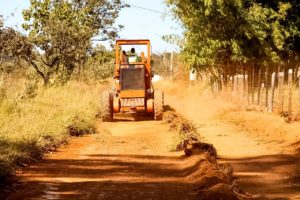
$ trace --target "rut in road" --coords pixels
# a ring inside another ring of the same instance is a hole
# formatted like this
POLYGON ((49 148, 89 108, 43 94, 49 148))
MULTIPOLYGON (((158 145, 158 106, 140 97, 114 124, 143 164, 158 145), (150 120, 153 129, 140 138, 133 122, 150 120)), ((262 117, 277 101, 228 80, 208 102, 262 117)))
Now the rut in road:
POLYGON ((56 152, 46 158, 45 162, 31 167, 22 174, 20 174, 22 185, 15 195, 11 195, 8 199, 115 199, 195 199, 195 194, 192 183, 185 178, 196 163, 190 160, 186 161, 181 157, 181 153, 170 152, 170 145, 172 145, 173 134, 168 131, 168 126, 162 122, 150 121, 119 121, 110 123, 99 123, 98 128, 102 133, 72 139, 67 146, 61 148, 56 152), (107 131, 103 132, 104 127, 107 131))

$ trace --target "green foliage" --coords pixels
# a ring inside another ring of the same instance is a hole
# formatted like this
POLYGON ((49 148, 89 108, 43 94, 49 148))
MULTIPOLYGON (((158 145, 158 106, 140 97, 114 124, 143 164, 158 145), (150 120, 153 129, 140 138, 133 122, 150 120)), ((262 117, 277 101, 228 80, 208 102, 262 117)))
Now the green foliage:
POLYGON ((169 34, 171 35, 165 35, 161 38, 166 42, 172 44, 174 44, 181 48, 183 48, 184 44, 184 39, 182 38, 178 35, 174 34, 169 34))
POLYGON ((37 58, 36 54, 33 50, 33 46, 26 36, 15 30, 11 28, 6 28, 4 29, 0 29, 0 73, 7 74, 11 74, 15 72, 24 73, 25 69, 29 66, 33 66, 33 68, 37 68, 34 62, 37 58))
POLYGON ((84 73, 90 74, 90 77, 102 79, 106 78, 112 74, 113 67, 113 63, 110 52, 104 49, 100 50, 93 49, 91 42, 93 37, 101 37, 105 40, 112 40, 117 36, 117 32, 122 26, 114 27, 115 20, 118 16, 119 11, 126 5, 119 0, 102 0, 98 1, 82 0, 69 1, 67 0, 31 0, 29 8, 23 11, 25 22, 22 26, 30 34, 26 36, 11 28, 4 29, 0 29, 0 72, 10 73, 23 66, 21 63, 26 60, 27 66, 32 66, 36 73, 43 80, 44 85, 55 84, 64 84, 71 78, 74 72, 78 72, 78 77, 82 77, 84 73))
POLYGON ((26 22, 23 24, 23 28, 29 32, 29 39, 35 48, 35 53, 39 54, 39 64, 35 64, 35 68, 44 80, 46 86, 53 75, 62 74, 60 77, 64 80, 68 80, 72 74, 75 68, 82 67, 86 61, 88 55, 88 51, 91 47, 91 38, 98 35, 106 39, 112 39, 116 37, 118 29, 114 27, 115 20, 118 16, 119 10, 125 5, 119 0, 115 0, 111 1, 107 0, 94 1, 84 0, 69 1, 65 0, 30 0, 31 7, 23 11, 23 15, 26 22))
POLYGON ((164 59, 166 60, 167 55, 166 53, 162 54, 157 54, 153 53, 151 58, 153 63, 152 66, 152 67, 154 74, 157 74, 163 76, 167 76, 167 74, 168 66, 167 68, 165 61, 164 63, 164 59))
POLYGON ((26 60, 33 59, 33 55, 32 52, 33 47, 31 43, 28 41, 27 37, 23 35, 11 28, 6 28, 8 29, 0 29, 0 56, 2 59, 21 58, 22 58, 26 60))
POLYGON ((299 41, 300 15, 299 17, 300 8, 299 3, 295 0, 276 1, 250 0, 186 0, 167 0, 166 2, 171 8, 176 18, 181 21, 185 29, 184 40, 183 54, 185 58, 192 66, 205 69, 208 66, 215 66, 230 62, 248 63, 254 60, 262 62, 266 61, 274 63, 280 63, 291 51, 295 50, 296 45, 299 41))
POLYGON ((114 63, 115 55, 113 51, 111 50, 107 50, 104 46, 100 45, 99 45, 92 49, 89 57, 85 66, 84 75, 85 75, 85 79, 90 80, 88 79, 97 80, 104 80, 113 76, 114 68, 114 63))

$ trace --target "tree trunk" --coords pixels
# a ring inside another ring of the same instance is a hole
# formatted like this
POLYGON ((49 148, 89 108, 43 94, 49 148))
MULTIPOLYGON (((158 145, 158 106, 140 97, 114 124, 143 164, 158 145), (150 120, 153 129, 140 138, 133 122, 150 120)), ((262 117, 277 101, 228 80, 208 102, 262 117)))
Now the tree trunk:
POLYGON ((50 83, 50 76, 47 75, 44 77, 43 78, 44 87, 48 87, 50 83))

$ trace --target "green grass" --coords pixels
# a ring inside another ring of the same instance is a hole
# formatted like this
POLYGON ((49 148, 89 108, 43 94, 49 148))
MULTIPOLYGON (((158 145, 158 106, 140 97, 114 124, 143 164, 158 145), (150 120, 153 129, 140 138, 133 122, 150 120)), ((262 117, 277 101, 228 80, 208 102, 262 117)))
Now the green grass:
MULTIPOLYGON (((18 86, 12 82, 0 85, 1 94, 0 95, 0 178, 14 171, 16 167, 24 163, 41 159, 44 153, 60 145, 71 135, 79 135, 94 132, 94 126, 97 115, 99 111, 99 99, 102 86, 93 84, 89 85, 77 82, 71 82, 63 86, 44 89, 37 89, 33 98, 26 97, 26 87, 18 86)), ((32 97, 32 90, 30 94, 32 97)))

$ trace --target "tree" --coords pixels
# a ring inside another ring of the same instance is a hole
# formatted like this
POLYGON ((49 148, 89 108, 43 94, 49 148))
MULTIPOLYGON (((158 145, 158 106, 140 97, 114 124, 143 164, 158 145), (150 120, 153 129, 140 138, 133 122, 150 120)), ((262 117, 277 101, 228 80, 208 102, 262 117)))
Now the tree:
POLYGON ((42 77, 43 75, 44 74, 40 72, 39 69, 35 63, 34 60, 36 60, 36 56, 33 51, 33 47, 31 43, 29 42, 28 37, 25 36, 11 28, 7 28, 5 29, 0 29, 0 58, 6 58, 7 60, 22 59, 31 64, 42 77))
POLYGON ((114 25, 115 20, 118 16, 119 10, 125 6, 120 0, 76 0, 72 1, 64 0, 30 0, 31 5, 28 9, 23 11, 23 16, 26 22, 23 24, 23 28, 29 32, 29 40, 32 44, 41 61, 39 65, 32 59, 31 63, 35 68, 38 73, 43 79, 45 86, 49 84, 50 78, 58 74, 64 74, 67 80, 71 75, 76 67, 83 67, 87 57, 87 53, 91 46, 91 38, 97 35, 101 36, 107 40, 116 38, 118 29, 114 25))
POLYGON ((299 9, 299 4, 294 0, 273 1, 253 0, 190 0, 168 0, 167 4, 171 6, 173 12, 176 18, 181 21, 185 29, 185 45, 183 49, 183 53, 190 64, 197 67, 206 69, 211 66, 215 67, 230 62, 246 63, 254 61, 262 63, 266 61, 274 63, 279 63, 285 58, 284 55, 295 47, 294 43, 299 37, 299 9))
MULTIPOLYGON (((238 90, 238 80, 241 74, 243 77, 243 91, 246 92, 246 84, 248 84, 247 91, 247 103, 251 102, 260 105, 261 87, 265 87, 265 106, 273 101, 276 82, 274 78, 279 76, 272 75, 272 93, 271 102, 268 101, 271 82, 271 74, 280 71, 285 71, 284 82, 288 82, 288 73, 289 69, 293 68, 293 81, 297 79, 299 63, 300 45, 300 5, 298 0, 280 0, 274 1, 262 0, 165 0, 170 7, 176 19, 180 21, 185 29, 184 38, 184 44, 182 50, 182 54, 186 61, 191 67, 208 72, 209 72, 211 83, 220 86, 230 83, 235 98, 238 90), (257 101, 254 100, 255 96, 258 97, 257 101)), ((245 98, 245 92, 242 97, 245 98)))
POLYGON ((111 50, 107 50, 104 46, 100 45, 95 46, 97 47, 91 49, 89 58, 87 59, 87 63, 86 67, 84 71, 84 74, 87 79, 102 80, 104 80, 112 76, 112 75, 114 71, 115 53, 111 50))

